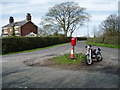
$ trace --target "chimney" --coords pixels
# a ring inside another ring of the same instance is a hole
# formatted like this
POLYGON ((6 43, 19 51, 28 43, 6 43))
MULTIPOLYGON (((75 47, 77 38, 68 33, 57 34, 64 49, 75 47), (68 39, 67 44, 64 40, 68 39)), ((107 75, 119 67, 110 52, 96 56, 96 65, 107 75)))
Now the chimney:
POLYGON ((14 23, 14 18, 11 16, 10 15, 9 22, 10 23, 14 23))
POLYGON ((27 13, 26 17, 26 21, 31 21, 31 17, 30 13, 27 13))

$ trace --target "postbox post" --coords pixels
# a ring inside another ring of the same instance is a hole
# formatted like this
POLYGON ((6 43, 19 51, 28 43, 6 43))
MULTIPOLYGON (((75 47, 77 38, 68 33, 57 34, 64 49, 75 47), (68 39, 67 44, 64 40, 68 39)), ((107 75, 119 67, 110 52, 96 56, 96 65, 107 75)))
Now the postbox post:
POLYGON ((74 50, 75 48, 74 47, 76 44, 76 39, 77 38, 73 37, 71 39, 71 44, 72 46, 70 58, 73 59, 75 59, 74 50))

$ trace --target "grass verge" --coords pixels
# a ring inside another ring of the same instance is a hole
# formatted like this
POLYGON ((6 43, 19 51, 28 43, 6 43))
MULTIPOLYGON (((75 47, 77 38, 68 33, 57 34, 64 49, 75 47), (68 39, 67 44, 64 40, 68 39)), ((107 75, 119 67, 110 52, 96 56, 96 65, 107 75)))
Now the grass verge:
POLYGON ((86 42, 86 44, 94 45, 98 46, 105 47, 113 48, 120 49, 120 45, 117 45, 105 44, 98 43, 86 42))
POLYGON ((28 50, 16 52, 12 52, 4 54, 1 55, 8 55, 15 54, 24 53, 36 51, 46 49, 51 48, 57 46, 59 46, 64 45, 69 43, 62 43, 64 44, 59 44, 51 46, 40 48, 28 50))
POLYGON ((70 53, 66 53, 68 54, 64 54, 63 56, 60 56, 52 58, 52 61, 58 64, 70 65, 71 64, 79 64, 84 60, 85 56, 84 54, 80 53, 75 54, 75 59, 70 59, 70 53))

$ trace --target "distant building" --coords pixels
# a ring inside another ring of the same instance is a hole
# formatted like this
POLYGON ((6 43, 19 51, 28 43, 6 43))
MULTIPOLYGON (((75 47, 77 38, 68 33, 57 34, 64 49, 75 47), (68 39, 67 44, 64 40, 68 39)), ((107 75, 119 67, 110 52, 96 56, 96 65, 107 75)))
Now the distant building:
POLYGON ((2 27, 2 37, 4 37, 11 36, 12 32, 12 28, 14 24, 15 25, 14 30, 15 28, 15 36, 36 36, 36 35, 38 32, 38 27, 31 21, 31 17, 30 13, 27 13, 26 18, 26 20, 15 22, 14 23, 14 18, 11 16, 9 19, 9 24, 6 25, 2 27))

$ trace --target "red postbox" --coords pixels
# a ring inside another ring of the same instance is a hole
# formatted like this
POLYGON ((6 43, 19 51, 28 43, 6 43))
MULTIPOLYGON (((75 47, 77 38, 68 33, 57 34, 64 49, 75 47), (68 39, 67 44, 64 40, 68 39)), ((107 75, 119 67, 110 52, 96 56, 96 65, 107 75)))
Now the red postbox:
POLYGON ((76 45, 76 39, 77 38, 73 37, 71 39, 71 45, 74 46, 76 45))

